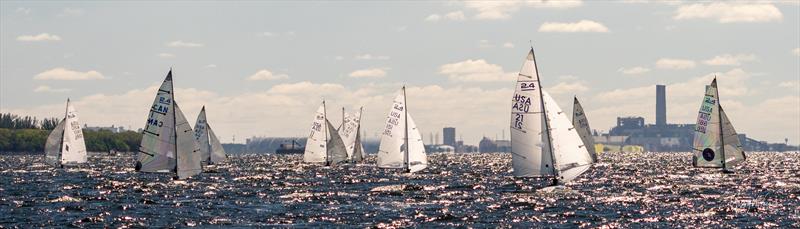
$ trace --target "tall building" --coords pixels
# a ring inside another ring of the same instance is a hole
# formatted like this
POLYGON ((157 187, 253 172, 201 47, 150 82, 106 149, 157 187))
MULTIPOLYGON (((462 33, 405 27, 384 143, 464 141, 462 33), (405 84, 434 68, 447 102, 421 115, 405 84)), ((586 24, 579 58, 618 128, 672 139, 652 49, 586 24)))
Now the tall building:
POLYGON ((456 147, 456 137, 455 128, 453 127, 447 127, 443 128, 443 143, 444 145, 448 145, 454 147, 456 147))
POLYGON ((666 115, 666 97, 665 92, 666 90, 665 85, 656 85, 656 94, 657 92, 656 99, 656 126, 662 127, 666 126, 667 122, 665 121, 667 120, 666 115))

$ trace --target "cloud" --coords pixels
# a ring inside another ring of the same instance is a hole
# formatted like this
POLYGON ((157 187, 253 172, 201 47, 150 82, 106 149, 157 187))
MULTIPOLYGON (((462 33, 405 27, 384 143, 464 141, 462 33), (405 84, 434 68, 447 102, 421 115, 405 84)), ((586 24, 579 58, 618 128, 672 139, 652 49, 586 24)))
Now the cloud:
POLYGON ((45 71, 34 76, 34 79, 39 80, 88 80, 105 79, 105 77, 99 72, 92 70, 85 72, 75 71, 60 67, 45 71))
POLYGON ((707 65, 718 66, 738 66, 745 62, 753 61, 758 60, 756 56, 752 54, 739 54, 735 55, 727 54, 722 54, 724 55, 719 55, 707 60, 702 62, 707 65))
POLYGON ((385 77, 387 74, 385 70, 381 68, 369 68, 371 69, 367 69, 357 70, 352 72, 348 75, 352 78, 378 78, 385 77))
POLYGON ((442 15, 436 14, 432 14, 426 17, 424 21, 436 22, 441 20, 460 21, 466 20, 466 18, 463 12, 461 11, 455 11, 442 15))
POLYGON ((764 3, 722 2, 715 2, 713 3, 699 3, 680 6, 676 11, 673 19, 677 20, 700 19, 711 19, 721 23, 752 22, 766 22, 781 21, 783 16, 780 10, 772 4, 764 3))
POLYGON ((15 12, 18 13, 26 15, 30 14, 32 10, 29 8, 21 7, 19 7, 15 9, 15 12))
POLYGON ((218 66, 215 64, 209 64, 204 67, 206 68, 215 68, 218 66))
POLYGON ((257 36, 262 37, 273 37, 277 35, 271 32, 261 32, 263 33, 258 33, 257 36))
POLYGON ((560 82, 557 84, 553 86, 549 87, 546 88, 546 91, 553 95, 566 94, 572 94, 572 95, 583 92, 587 91, 590 89, 584 83, 580 81, 575 81, 577 82, 560 82))
POLYGON ((174 41, 167 43, 167 46, 172 47, 184 47, 191 48, 200 47, 204 47, 204 44, 191 42, 185 42, 181 40, 176 40, 178 41, 174 41))
POLYGON ((395 31, 398 32, 405 32, 408 28, 408 26, 399 26, 395 28, 395 31))
POLYGON ((478 12, 474 17, 480 20, 502 20, 511 18, 512 14, 520 10, 521 8, 526 7, 550 9, 563 9, 577 7, 582 5, 582 1, 575 0, 575 1, 566 0, 562 1, 542 0, 523 1, 519 0, 512 0, 508 1, 467 1, 463 3, 466 8, 478 12))
POLYGON ((501 66, 495 64, 491 64, 482 59, 475 60, 469 59, 464 61, 442 65, 439 69, 439 73, 448 77, 451 81, 462 82, 482 82, 505 81, 512 81, 516 79, 515 77, 517 73, 511 72, 505 72, 501 66))
POLYGON ((335 56, 334 59, 338 61, 342 60, 345 58, 342 56, 335 56))
POLYGON ((84 10, 83 9, 75 8, 64 8, 57 16, 61 17, 70 16, 81 16, 84 14, 84 10))
POLYGON ((71 91, 71 89, 63 88, 55 89, 50 87, 50 86, 45 85, 41 85, 32 90, 35 92, 40 92, 59 93, 67 92, 71 91))
POLYGON ((247 78, 246 79, 250 81, 269 80, 274 80, 285 79, 289 78, 289 76, 285 74, 274 74, 270 71, 266 69, 263 69, 256 72, 256 73, 252 75, 247 78))
POLYGON ((52 35, 48 33, 41 33, 37 35, 22 35, 17 37, 18 42, 19 41, 60 41, 61 39, 60 37, 56 35, 52 35))
POLYGON ((503 45, 504 48, 514 48, 514 44, 510 42, 505 42, 503 45))
POLYGON ((572 23, 550 22, 546 22, 542 24, 539 28, 538 32, 562 32, 566 33, 585 32, 594 32, 605 33, 610 32, 608 28, 602 24, 594 21, 588 20, 580 20, 582 21, 572 23))
POLYGON ((792 90, 800 91, 800 81, 795 80, 793 81, 788 81, 780 82, 778 85, 778 87, 785 88, 794 89, 792 90))
POLYGON ((487 40, 479 40, 479 42, 478 47, 481 48, 492 48, 495 46, 492 44, 487 40))
POLYGON ((381 55, 362 54, 361 54, 360 54, 353 57, 357 60, 387 60, 391 58, 389 56, 381 55))
POLYGON ((793 55, 798 56, 800 56, 800 48, 796 48, 791 51, 793 55))
POLYGON ((695 61, 683 59, 662 58, 658 60, 657 59, 656 66, 657 68, 666 69, 687 69, 694 68, 696 65, 695 61))
POLYGON ((175 55, 170 53, 161 53, 157 54, 158 57, 163 58, 171 58, 175 57, 175 55))
POLYGON ((638 67, 626 68, 619 68, 617 71, 627 75, 636 75, 646 73, 650 71, 651 71, 651 69, 637 66, 638 67))

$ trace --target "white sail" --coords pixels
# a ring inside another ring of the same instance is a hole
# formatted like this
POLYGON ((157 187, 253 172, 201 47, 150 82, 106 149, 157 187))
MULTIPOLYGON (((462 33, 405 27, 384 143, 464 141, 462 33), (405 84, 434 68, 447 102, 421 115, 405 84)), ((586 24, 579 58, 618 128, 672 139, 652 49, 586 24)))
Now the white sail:
POLYGON ((383 133, 382 132, 377 159, 377 166, 381 168, 405 168, 405 131, 404 125, 405 121, 405 100, 402 94, 396 97, 388 115, 383 133))
POLYGON ((210 161, 211 153, 211 146, 209 142, 209 132, 207 126, 207 120, 206 116, 205 107, 203 106, 197 118, 196 123, 194 126, 194 136, 198 143, 199 148, 202 156, 202 161, 206 163, 210 161))
POLYGON ((726 160, 725 165, 726 169, 731 169, 745 160, 746 158, 742 145, 739 140, 738 135, 733 126, 722 107, 720 105, 720 110, 722 118, 722 133, 724 145, 725 155, 726 160))
POLYGON ((542 91, 543 99, 549 123, 553 154, 555 157, 556 167, 558 171, 558 181, 561 183, 566 183, 576 178, 590 168, 593 161, 591 156, 578 133, 567 117, 562 111, 558 105, 546 91, 542 91))
POLYGON ((360 127, 361 111, 356 112, 358 113, 352 114, 344 114, 343 122, 342 126, 338 129, 338 133, 339 133, 346 147, 349 161, 356 162, 363 160, 363 147, 360 141, 360 127))
POLYGON ((67 103, 67 108, 65 120, 66 122, 64 129, 64 133, 62 145, 61 162, 63 164, 78 164, 87 162, 87 153, 83 134, 80 122, 78 120, 78 115, 68 98, 67 103))
POLYGON ((590 127, 587 118, 581 105, 576 96, 574 99, 573 110, 572 124, 576 129, 584 144, 584 146, 590 154, 592 158, 592 163, 597 162, 597 156, 596 151, 594 146, 594 142, 590 127))
POLYGON ((209 145, 210 143, 210 158, 211 162, 215 163, 219 163, 224 161, 227 159, 227 155, 219 140, 210 125, 211 124, 207 124, 206 127, 207 127, 210 140, 209 145))
POLYGON ((517 177, 533 177, 554 175, 551 153, 549 150, 547 132, 544 127, 543 104, 541 103, 539 79, 533 54, 533 49, 528 54, 524 62, 517 79, 514 96, 512 98, 511 119, 510 126, 513 175, 517 177))
POLYGON ((327 161, 327 135, 327 130, 324 103, 323 103, 318 109, 311 127, 311 133, 310 133, 306 143, 304 155, 304 162, 313 163, 323 163, 327 161))
POLYGON ((179 179, 185 179, 198 174, 202 172, 202 168, 201 165, 203 157, 197 145, 197 142, 193 135, 193 132, 190 125, 176 102, 174 102, 176 126, 175 127, 176 132, 177 166, 177 175, 179 179))
POLYGON ((720 118, 718 100, 718 92, 715 78, 711 85, 706 85, 705 95, 702 102, 698 115, 694 136, 693 151, 693 163, 695 167, 712 167, 717 168, 722 167, 722 160, 720 138, 720 118))
POLYGON ((150 109, 146 125, 143 131, 142 140, 139 147, 139 153, 137 159, 137 171, 148 172, 170 172, 175 170, 176 166, 176 151, 175 118, 173 102, 173 91, 171 71, 170 71, 163 82, 156 95, 153 103, 150 109))
POLYGON ((423 142, 422 137, 413 119, 409 113, 408 118, 408 143, 409 145, 408 150, 409 172, 413 173, 427 168, 427 157, 423 142))
POLYGON ((61 145, 63 140, 63 136, 66 122, 63 118, 54 129, 50 133, 46 141, 45 148, 45 159, 46 163, 55 166, 61 165, 61 145))
POLYGON ((348 159, 346 147, 342 139, 339 135, 335 128, 330 122, 331 121, 326 120, 326 125, 328 129, 329 138, 326 144, 328 159, 329 164, 335 164, 343 162, 348 159))

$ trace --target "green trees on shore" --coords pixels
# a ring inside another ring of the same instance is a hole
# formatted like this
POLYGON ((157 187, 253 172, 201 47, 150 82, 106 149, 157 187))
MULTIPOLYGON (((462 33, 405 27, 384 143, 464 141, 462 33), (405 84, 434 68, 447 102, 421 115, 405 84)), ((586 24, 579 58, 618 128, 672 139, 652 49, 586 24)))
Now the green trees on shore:
MULTIPOLYGON (((43 152, 46 139, 50 132, 62 120, 55 118, 47 118, 42 120, 38 120, 34 117, 28 116, 19 116, 7 113, 5 114, 0 114, 0 152, 43 152)), ((115 133, 105 130, 95 131, 83 130, 86 144, 87 150, 91 152, 106 152, 111 150, 123 152, 137 151, 141 140, 141 134, 136 132, 130 131, 115 133)))

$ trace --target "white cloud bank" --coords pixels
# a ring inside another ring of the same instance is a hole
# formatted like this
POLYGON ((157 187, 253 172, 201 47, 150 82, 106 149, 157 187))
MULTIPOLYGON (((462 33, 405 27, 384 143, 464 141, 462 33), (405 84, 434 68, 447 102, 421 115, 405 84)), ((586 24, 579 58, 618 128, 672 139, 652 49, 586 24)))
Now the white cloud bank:
POLYGON ((478 12, 473 18, 480 20, 502 20, 511 18, 512 14, 524 7, 538 8, 555 9, 564 9, 578 7, 584 3, 578 0, 561 0, 557 1, 549 0, 532 0, 528 1, 514 0, 509 0, 507 1, 467 1, 463 2, 466 9, 478 12))
POLYGON ((387 60, 391 58, 389 56, 381 55, 364 54, 360 54, 353 57, 357 60, 387 60))
POLYGON ((16 37, 17 41, 33 42, 46 41, 60 41, 62 37, 55 35, 54 35, 47 33, 39 33, 41 34, 33 35, 23 35, 16 37))
POLYGON ((541 25, 538 30, 540 32, 559 32, 566 33, 589 32, 606 33, 610 31, 606 26, 600 23, 594 21, 588 20, 583 20, 576 22, 572 23, 552 22, 546 22, 541 25))
POLYGON ((627 75, 634 75, 643 74, 651 71, 651 69, 643 67, 637 66, 638 67, 624 68, 619 68, 617 71, 627 75))
POLYGON ((514 72, 505 72, 501 66, 495 64, 491 64, 482 59, 473 60, 469 59, 464 61, 442 65, 439 69, 439 73, 448 77, 451 81, 462 82, 475 82, 512 81, 516 79, 515 76, 518 74, 514 72))
POLYGON ((168 48, 169 47, 184 47, 189 48, 204 47, 204 44, 200 43, 192 42, 187 42, 180 40, 176 40, 178 41, 174 41, 167 43, 168 48))
POLYGON ((275 74, 270 71, 266 69, 263 69, 258 71, 252 75, 246 78, 246 79, 250 81, 271 80, 287 79, 289 76, 285 74, 275 74))
POLYGON ((696 65, 695 61, 691 60, 684 59, 662 58, 658 60, 657 59, 656 66, 657 68, 664 69, 687 69, 694 68, 696 65))
POLYGON ((67 92, 71 91, 71 89, 65 88, 61 88, 55 89, 57 88, 52 88, 49 86, 45 85, 41 85, 32 90, 35 92, 41 92, 56 93, 60 93, 67 92))
POLYGON ((716 56, 710 59, 703 61, 703 63, 707 65, 718 66, 738 66, 745 62, 748 62, 757 60, 756 56, 752 54, 739 54, 735 55, 727 54, 716 56))
POLYGON ((425 21, 435 22, 437 21, 444 20, 457 21, 461 21, 466 20, 466 17, 463 11, 454 11, 443 15, 436 14, 432 14, 425 18, 425 21))
POLYGON ((384 68, 369 68, 371 69, 367 69, 357 70, 352 72, 348 75, 352 78, 379 78, 384 77, 388 74, 384 68))
POLYGON ((45 71, 34 76, 34 79, 39 80, 90 80, 105 79, 105 76, 99 72, 92 70, 84 72, 76 71, 60 67, 45 71))
POLYGON ((721 23, 754 22, 766 22, 781 21, 783 16, 780 10, 772 4, 766 3, 757 3, 737 2, 733 1, 729 2, 699 3, 680 6, 676 11, 673 17, 676 20, 701 19, 711 19, 721 23))

